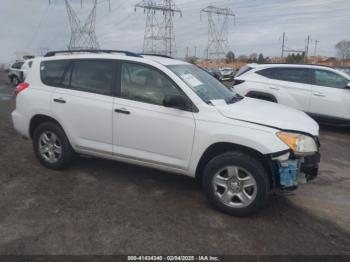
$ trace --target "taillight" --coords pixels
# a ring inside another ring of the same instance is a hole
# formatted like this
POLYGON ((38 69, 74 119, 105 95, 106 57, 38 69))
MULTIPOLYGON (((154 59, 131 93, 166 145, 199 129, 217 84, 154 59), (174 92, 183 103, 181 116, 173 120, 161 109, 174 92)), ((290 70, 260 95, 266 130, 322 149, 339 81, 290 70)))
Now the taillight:
POLYGON ((20 84, 16 87, 15 92, 16 96, 17 95, 22 91, 28 88, 29 87, 29 83, 24 82, 20 84))

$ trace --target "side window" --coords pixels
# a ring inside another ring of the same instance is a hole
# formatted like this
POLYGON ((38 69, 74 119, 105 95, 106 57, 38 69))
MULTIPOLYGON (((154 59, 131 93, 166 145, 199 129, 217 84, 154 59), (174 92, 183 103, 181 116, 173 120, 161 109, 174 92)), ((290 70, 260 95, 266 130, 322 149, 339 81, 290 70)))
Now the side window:
POLYGON ((257 72, 259 74, 271 79, 286 81, 300 83, 304 83, 309 84, 310 82, 310 74, 308 69, 298 68, 284 68, 280 67, 282 68, 270 68, 261 70, 257 72))
POLYGON ((280 80, 293 82, 300 83, 310 84, 310 73, 309 69, 299 68, 279 68, 277 71, 276 79, 280 80))
POLYGON ((345 88, 349 81, 343 77, 333 72, 324 70, 314 70, 314 80, 313 84, 316 85, 328 87, 339 88, 345 88))
POLYGON ((33 61, 31 61, 28 63, 28 67, 31 68, 33 63, 33 61))
POLYGON ((46 85, 57 87, 61 86, 60 85, 61 80, 66 69, 70 62, 69 60, 54 60, 52 61, 45 61, 41 62, 40 69, 41 81, 46 85))
POLYGON ((121 97, 127 99, 148 103, 159 105, 163 105, 163 101, 166 95, 173 94, 180 94, 180 92, 168 78, 162 73, 157 70, 150 67, 137 64, 129 63, 122 63, 121 82, 121 97))
POLYGON ((266 68, 268 69, 263 69, 256 72, 256 74, 258 74, 271 79, 275 79, 276 72, 277 68, 266 68))
MULTIPOLYGON (((110 95, 112 86, 113 78, 113 62, 105 60, 81 60, 77 61, 74 61, 73 70, 71 74, 70 88, 76 90, 106 95, 110 95)), ((63 83, 64 85, 68 79, 63 79, 63 83)))

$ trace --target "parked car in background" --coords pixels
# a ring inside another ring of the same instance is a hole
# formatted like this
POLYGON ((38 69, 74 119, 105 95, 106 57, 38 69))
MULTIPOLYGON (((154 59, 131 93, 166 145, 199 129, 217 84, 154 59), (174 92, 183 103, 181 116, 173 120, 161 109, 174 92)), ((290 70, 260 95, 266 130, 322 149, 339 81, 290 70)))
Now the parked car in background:
POLYGON ((218 68, 207 68, 206 71, 210 74, 217 79, 219 79, 220 75, 219 70, 218 68))
POLYGON ((229 81, 233 80, 234 76, 234 69, 232 68, 220 68, 219 71, 219 78, 217 78, 221 81, 229 81))
POLYGON ((29 60, 17 61, 11 65, 8 72, 8 76, 11 82, 14 86, 16 86, 20 83, 24 81, 28 73, 32 66, 33 60, 34 59, 27 59, 29 60))
POLYGON ((33 59, 28 59, 30 60, 26 60, 24 64, 23 64, 21 69, 22 73, 22 78, 21 80, 22 82, 25 81, 26 78, 28 74, 30 69, 31 69, 33 63, 33 59))
POLYGON ((26 62, 24 61, 20 60, 22 61, 17 61, 13 63, 10 67, 8 71, 8 76, 11 82, 14 86, 16 86, 20 83, 22 78, 23 78, 21 69, 23 64, 26 62))
POLYGON ((336 68, 336 69, 345 73, 349 75, 350 75, 350 68, 348 67, 343 67, 339 68, 336 68))
POLYGON ((343 72, 325 66, 290 64, 251 64, 241 68, 235 77, 233 89, 239 94, 245 96, 269 101, 286 105, 303 111, 323 122, 331 123, 350 124, 350 76, 343 72))
POLYGON ((292 190, 297 188, 298 182, 315 178, 318 172, 319 154, 319 128, 317 123, 304 113, 285 106, 240 96, 229 90, 221 83, 196 66, 179 60, 151 55, 140 55, 129 52, 94 50, 89 53, 62 55, 58 52, 50 52, 43 58, 35 59, 26 81, 16 88, 16 109, 11 113, 15 129, 24 137, 32 139, 34 152, 41 164, 50 169, 65 169, 73 159, 74 153, 89 155, 155 168, 196 178, 201 183, 210 203, 219 210, 234 215, 248 215, 266 206, 274 190, 292 190))

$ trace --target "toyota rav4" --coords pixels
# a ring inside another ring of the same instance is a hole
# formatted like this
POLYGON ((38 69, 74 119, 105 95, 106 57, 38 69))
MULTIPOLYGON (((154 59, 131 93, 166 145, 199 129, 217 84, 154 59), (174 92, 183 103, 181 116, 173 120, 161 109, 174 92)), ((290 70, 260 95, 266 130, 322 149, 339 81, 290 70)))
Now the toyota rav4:
POLYGON ((319 125, 303 112, 270 102, 242 97, 229 90, 213 77, 196 66, 167 57, 135 54, 130 52, 99 50, 87 51, 63 56, 58 52, 50 52, 45 57, 35 59, 26 80, 16 88, 16 109, 11 113, 15 129, 24 137, 32 139, 34 152, 39 161, 47 168, 56 169, 66 168, 76 154, 96 156, 159 169, 197 178, 203 186, 203 190, 214 207, 229 214, 241 216, 250 214, 265 206, 275 190, 291 190, 297 188, 299 183, 308 181, 317 175, 319 159, 319 125))

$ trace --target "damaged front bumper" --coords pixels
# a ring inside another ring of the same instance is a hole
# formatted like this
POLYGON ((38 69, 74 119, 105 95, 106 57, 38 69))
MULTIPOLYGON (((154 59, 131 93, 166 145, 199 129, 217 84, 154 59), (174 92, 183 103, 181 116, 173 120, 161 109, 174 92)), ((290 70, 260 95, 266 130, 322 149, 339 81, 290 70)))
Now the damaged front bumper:
POLYGON ((315 178, 318 174, 320 158, 320 153, 318 152, 312 155, 304 156, 296 156, 291 151, 285 152, 270 157, 273 162, 275 176, 275 186, 283 190, 293 190, 297 188, 299 184, 303 184, 315 178))

